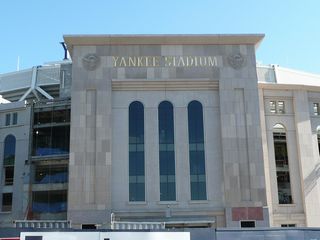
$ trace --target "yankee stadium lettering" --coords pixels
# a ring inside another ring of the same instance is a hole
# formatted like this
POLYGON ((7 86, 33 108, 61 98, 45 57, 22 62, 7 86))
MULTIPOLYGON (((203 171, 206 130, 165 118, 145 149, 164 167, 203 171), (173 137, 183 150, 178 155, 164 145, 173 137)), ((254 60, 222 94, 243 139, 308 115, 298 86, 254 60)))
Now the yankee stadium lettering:
POLYGON ((113 63, 113 67, 217 67, 218 65, 217 61, 217 57, 213 56, 112 56, 113 63))

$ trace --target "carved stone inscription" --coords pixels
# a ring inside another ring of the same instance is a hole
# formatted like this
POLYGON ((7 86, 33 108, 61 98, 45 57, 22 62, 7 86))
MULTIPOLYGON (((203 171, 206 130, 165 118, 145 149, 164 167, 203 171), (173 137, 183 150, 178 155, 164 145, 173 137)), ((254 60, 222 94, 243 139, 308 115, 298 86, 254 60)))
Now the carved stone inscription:
POLYGON ((213 56, 124 56, 112 56, 113 63, 113 67, 217 67, 218 65, 217 57, 213 56))

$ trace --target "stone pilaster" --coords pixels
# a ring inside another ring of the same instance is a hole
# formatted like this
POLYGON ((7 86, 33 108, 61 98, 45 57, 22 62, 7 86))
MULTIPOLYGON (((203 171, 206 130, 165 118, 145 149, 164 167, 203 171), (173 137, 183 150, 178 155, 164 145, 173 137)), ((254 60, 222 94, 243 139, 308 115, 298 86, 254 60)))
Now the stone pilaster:
POLYGON ((110 70, 106 65, 106 57, 99 57, 96 53, 96 47, 84 46, 74 48, 73 57, 73 76, 71 108, 72 108, 71 117, 70 155, 69 172, 68 218, 76 228, 81 223, 107 223, 110 221, 111 205, 111 140, 112 136, 111 99, 111 83, 110 70))
POLYGON ((239 209, 253 214, 246 214, 247 217, 240 220, 257 220, 257 225, 264 226, 268 226, 269 222, 268 217, 263 217, 268 208, 262 209, 266 204, 266 195, 262 147, 261 130, 259 114, 259 107, 257 81, 254 50, 254 46, 225 46, 225 66, 221 72, 221 78, 219 84, 221 123, 222 146, 224 173, 226 212, 227 226, 232 227, 238 227, 239 225, 239 219, 234 217, 239 209), (239 60, 234 62, 234 58, 239 60), (257 210, 258 207, 262 208, 257 210))

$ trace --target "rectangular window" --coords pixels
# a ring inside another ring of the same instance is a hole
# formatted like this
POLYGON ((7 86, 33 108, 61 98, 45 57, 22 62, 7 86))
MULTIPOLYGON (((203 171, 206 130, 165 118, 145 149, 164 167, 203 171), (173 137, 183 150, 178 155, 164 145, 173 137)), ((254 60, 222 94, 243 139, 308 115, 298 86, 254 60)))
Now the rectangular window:
POLYGON ((97 229, 97 225, 95 224, 82 224, 82 229, 97 229))
POLYGON ((255 228, 255 221, 241 221, 241 228, 255 228))
POLYGON ((38 156, 69 154, 70 126, 70 105, 64 105, 62 106, 58 106, 42 108, 36 108, 34 114, 33 146, 32 156, 38 156))
POLYGON ((61 106, 49 107, 43 108, 39 108, 35 109, 34 116, 34 125, 41 125, 43 124, 48 125, 62 123, 70 123, 70 106, 68 105, 65 105, 61 106))
POLYGON ((68 182, 68 166, 66 165, 36 165, 35 168, 35 176, 34 183, 39 184, 43 184, 60 183, 64 183, 68 182))
POLYGON ((10 124, 11 114, 9 113, 7 114, 6 115, 5 126, 9 126, 10 124))
POLYGON ((43 109, 35 109, 34 118, 34 125, 43 124, 48 124, 52 123, 53 108, 45 108, 43 109))
POLYGON ((284 114, 285 112, 285 105, 284 101, 279 101, 277 102, 278 110, 277 108, 277 113, 284 114))
POLYGON ((68 154, 69 152, 70 129, 70 125, 63 126, 45 127, 39 128, 35 128, 33 132, 33 156, 44 156, 51 155, 68 154))
POLYGON ((174 201, 176 200, 175 179, 175 168, 174 151, 160 151, 159 155, 160 163, 159 162, 160 170, 160 201, 174 201))
POLYGON ((66 123, 70 122, 70 109, 65 106, 60 106, 62 107, 54 107, 53 114, 53 118, 52 122, 55 123, 66 123))
POLYGON ((25 236, 25 240, 42 240, 43 239, 42 236, 25 236))
POLYGON ((4 167, 5 177, 5 185, 13 185, 14 175, 14 166, 6 166, 4 167))
POLYGON ((269 108, 271 113, 276 113, 276 101, 270 101, 269 104, 269 108))
POLYGON ((18 113, 16 112, 11 115, 13 115, 12 124, 13 125, 17 125, 18 119, 18 113))
POLYGON ((10 212, 12 209, 12 193, 3 193, 2 196, 2 212, 10 212))
POLYGON ((313 109, 314 115, 319 115, 319 103, 313 103, 313 109))
POLYGON ((281 224, 281 227, 296 227, 296 224, 281 224))
POLYGON ((278 189, 278 194, 279 204, 293 204, 291 189, 290 179, 289 164, 287 151, 286 134, 283 132, 275 132, 273 133, 274 143, 275 158, 276 168, 277 183, 278 189))
MULTIPOLYGON (((56 190, 54 191, 36 191, 32 193, 32 209, 33 213, 38 214, 50 214, 48 213, 55 214, 66 213, 67 209, 67 191, 65 190, 56 190)), ((54 220, 54 215, 47 215, 48 220, 52 220, 50 218, 51 216, 54 220)))

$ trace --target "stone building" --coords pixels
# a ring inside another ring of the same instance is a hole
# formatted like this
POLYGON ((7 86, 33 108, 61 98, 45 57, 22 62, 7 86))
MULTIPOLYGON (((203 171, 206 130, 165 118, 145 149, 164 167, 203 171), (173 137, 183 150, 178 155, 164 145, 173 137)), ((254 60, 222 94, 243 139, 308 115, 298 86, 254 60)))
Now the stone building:
MULTIPOLYGON (((123 229, 137 228, 232 227, 285 227, 319 226, 320 218, 318 206, 320 202, 318 175, 319 157, 318 138, 320 91, 319 76, 295 71, 275 66, 256 66, 255 52, 264 36, 257 35, 69 35, 63 36, 73 62, 59 63, 55 73, 42 74, 40 69, 32 69, 30 89, 23 84, 17 88, 0 89, 3 98, 13 102, 0 105, 1 128, 0 137, 2 176, 2 211, 0 219, 22 220, 29 222, 36 220, 45 222, 60 220, 72 222, 72 226, 78 228, 89 228, 93 227, 123 229), (6 138, 11 134, 17 138, 15 131, 24 131, 23 146, 15 150, 16 157, 14 163, 14 179, 11 191, 6 183, 12 171, 12 164, 8 166, 6 158, 11 149, 6 146, 6 138), (21 125, 11 128, 6 125, 7 112, 15 112, 15 105, 19 105, 30 118, 21 125), (12 193, 11 210, 5 211, 10 203, 8 193, 12 193), (51 74, 57 77, 44 77, 51 74), (17 196, 23 193, 24 199, 17 196)), ((2 86, 9 82, 7 74, 0 77, 2 86)))

